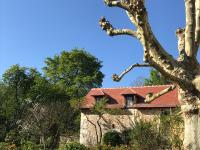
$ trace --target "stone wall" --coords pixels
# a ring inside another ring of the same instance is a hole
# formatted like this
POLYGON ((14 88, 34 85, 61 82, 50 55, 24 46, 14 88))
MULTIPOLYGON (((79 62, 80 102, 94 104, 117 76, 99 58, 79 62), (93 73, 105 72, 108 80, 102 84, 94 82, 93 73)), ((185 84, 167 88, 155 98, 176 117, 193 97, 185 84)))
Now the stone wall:
MULTIPOLYGON (((151 120, 160 115, 161 111, 161 109, 157 109, 153 108, 155 109, 125 109, 127 110, 123 111, 123 114, 117 115, 113 115, 105 114, 103 115, 103 119, 100 120, 100 123, 102 128, 102 132, 103 134, 111 130, 115 130, 119 132, 131 127, 134 123, 135 120, 140 119, 151 120)), ((88 110, 82 110, 81 116, 80 133, 80 143, 85 145, 88 146, 95 145, 97 141, 96 136, 96 131, 94 125, 91 124, 93 123, 97 126, 98 134, 99 136, 99 129, 97 125, 98 116, 93 114, 88 110), (88 118, 92 123, 91 123, 86 119, 88 118)))

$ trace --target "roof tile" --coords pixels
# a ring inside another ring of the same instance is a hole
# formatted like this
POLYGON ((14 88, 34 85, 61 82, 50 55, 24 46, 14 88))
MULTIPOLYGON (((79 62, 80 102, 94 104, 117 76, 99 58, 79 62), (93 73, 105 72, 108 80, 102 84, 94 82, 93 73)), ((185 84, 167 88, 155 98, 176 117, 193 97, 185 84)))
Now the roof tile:
POLYGON ((181 104, 179 103, 178 98, 178 92, 177 88, 170 92, 163 95, 159 97, 153 101, 149 103, 145 103, 144 101, 146 94, 151 93, 155 94, 172 85, 161 85, 159 86, 150 86, 134 87, 114 88, 95 88, 93 89, 86 95, 84 100, 81 106, 81 108, 91 108, 94 106, 95 102, 95 96, 107 96, 114 101, 112 104, 108 104, 107 107, 110 108, 124 108, 125 106, 125 98, 123 94, 128 94, 132 93, 136 94, 138 98, 137 103, 138 104, 133 105, 133 108, 156 108, 171 107, 175 107, 181 104))

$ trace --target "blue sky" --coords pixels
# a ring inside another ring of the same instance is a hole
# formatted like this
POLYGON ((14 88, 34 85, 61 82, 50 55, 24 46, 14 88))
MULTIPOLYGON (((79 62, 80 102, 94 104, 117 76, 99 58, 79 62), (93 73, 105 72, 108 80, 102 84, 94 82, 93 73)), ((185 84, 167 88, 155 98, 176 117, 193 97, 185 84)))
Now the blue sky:
MULTIPOLYGON (((118 83, 112 81, 111 76, 114 73, 119 73, 133 63, 142 62, 143 54, 143 49, 138 41, 130 37, 125 36, 111 37, 107 36, 104 31, 102 31, 98 24, 98 21, 101 16, 105 16, 115 27, 124 28, 122 27, 135 29, 128 19, 125 12, 118 8, 110 8, 105 6, 102 0, 0 0, 0 77, 8 67, 14 64, 19 64, 22 66, 31 67, 35 67, 40 71, 44 64, 45 57, 51 57, 59 53, 63 50, 69 50, 76 47, 79 48, 83 48, 103 61, 103 66, 102 71, 105 75, 103 86, 104 87, 129 86, 140 77, 147 77, 149 73, 149 69, 141 68, 136 69, 128 74, 118 83)), ((163 44, 164 48, 176 58, 178 54, 177 49, 177 42, 175 34, 176 27, 184 27, 185 22, 184 15, 184 1, 180 0, 146 0, 146 5, 149 12, 149 20, 153 30, 159 41, 163 44)))

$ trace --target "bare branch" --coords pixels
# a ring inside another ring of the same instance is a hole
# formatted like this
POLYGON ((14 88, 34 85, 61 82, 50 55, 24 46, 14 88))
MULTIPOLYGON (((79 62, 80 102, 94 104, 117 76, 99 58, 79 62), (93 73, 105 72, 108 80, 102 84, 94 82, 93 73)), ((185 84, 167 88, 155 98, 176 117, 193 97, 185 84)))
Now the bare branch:
MULTIPOLYGON (((144 2, 144 0, 127 0, 123 1, 119 1, 125 3, 128 9, 126 9, 127 14, 133 24, 136 26, 137 30, 138 31, 131 33, 132 36, 137 38, 141 43, 144 49, 144 61, 149 64, 171 80, 172 81, 181 85, 185 86, 189 86, 193 87, 191 83, 191 81, 193 78, 190 73, 187 72, 182 64, 175 59, 174 60, 173 56, 168 53, 165 50, 155 36, 151 29, 151 27, 148 21, 148 14, 145 7, 144 2)), ((102 20, 104 21, 100 20, 100 24, 103 29, 104 30, 110 35, 114 34, 113 33, 113 27, 109 22, 104 19, 102 20)), ((117 0, 108 0, 110 6, 117 6, 117 0)), ((115 74, 114 73, 113 77, 115 81, 119 81, 121 78, 115 74)), ((126 34, 130 35, 130 31, 128 34, 126 31, 126 34)))
MULTIPOLYGON (((152 64, 150 65, 155 64, 158 66, 164 66, 164 68, 167 68, 161 72, 166 72, 166 70, 170 70, 174 67, 171 66, 178 66, 178 64, 176 60, 164 50, 154 35, 148 22, 147 12, 145 7, 144 4, 144 0, 136 0, 138 1, 132 0, 128 0, 124 2, 120 1, 120 2, 125 4, 128 7, 127 12, 128 16, 133 24, 137 27, 137 32, 127 33, 125 34, 131 35, 138 38, 139 39, 144 48, 144 61, 152 64)), ((109 22, 104 19, 103 18, 100 22, 101 27, 110 35, 112 35, 113 27, 109 22)), ((113 3, 117 1, 110 0, 107 0, 111 6, 115 6, 117 5, 113 3)), ((163 67, 158 67, 156 68, 162 69, 163 67)), ((171 74, 171 71, 166 74, 171 74)))
POLYGON ((151 95, 148 97, 146 97, 145 102, 148 103, 152 102, 152 101, 161 96, 175 89, 177 87, 175 85, 171 85, 171 86, 163 90, 158 93, 151 95))
POLYGON ((139 0, 135 1, 131 1, 132 5, 134 11, 127 11, 127 14, 131 21, 137 28, 138 38, 140 41, 144 49, 144 61, 148 63, 159 71, 164 75, 168 77, 173 81, 181 81, 178 79, 183 78, 180 80, 185 80, 185 76, 184 78, 179 72, 185 72, 181 65, 168 53, 165 50, 161 45, 157 39, 152 31, 148 21, 148 15, 146 9, 144 5, 144 1, 142 0, 139 0))
POLYGON ((104 2, 107 6, 112 7, 117 7, 122 8, 126 10, 130 9, 129 8, 126 2, 127 1, 113 0, 104 0, 104 2))
POLYGON ((185 4, 186 20, 185 37, 185 50, 188 57, 195 57, 195 55, 196 55, 194 51, 195 47, 195 0, 185 0, 185 4))
POLYGON ((111 36, 122 35, 129 35, 133 37, 137 37, 137 33, 134 31, 130 29, 116 29, 108 22, 110 21, 107 21, 103 16, 101 19, 100 17, 99 23, 103 30, 106 31, 107 34, 111 36))
POLYGON ((148 64, 141 64, 137 63, 135 64, 134 64, 129 67, 125 70, 119 75, 115 74, 113 74, 112 79, 113 77, 113 81, 117 81, 118 82, 122 79, 124 75, 131 71, 133 68, 138 67, 150 67, 150 65, 148 64))
POLYGON ((183 28, 179 28, 176 30, 176 34, 178 41, 178 46, 179 56, 177 60, 180 61, 184 61, 186 59, 185 46, 185 29, 183 28))
POLYGON ((195 2, 196 14, 196 23, 195 36, 196 50, 197 52, 200 44, 200 0, 196 0, 195 2))

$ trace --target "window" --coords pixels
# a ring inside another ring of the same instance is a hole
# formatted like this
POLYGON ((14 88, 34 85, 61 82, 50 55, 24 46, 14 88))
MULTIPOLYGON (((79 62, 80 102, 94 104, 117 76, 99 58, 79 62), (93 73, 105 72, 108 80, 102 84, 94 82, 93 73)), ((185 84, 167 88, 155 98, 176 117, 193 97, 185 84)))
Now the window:
POLYGON ((126 107, 134 106, 132 105, 136 103, 136 99, 134 95, 127 95, 126 97, 125 95, 126 103, 126 107))
POLYGON ((95 96, 96 103, 97 102, 98 102, 104 97, 102 96, 95 96))

